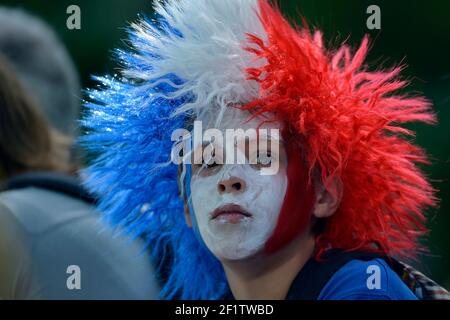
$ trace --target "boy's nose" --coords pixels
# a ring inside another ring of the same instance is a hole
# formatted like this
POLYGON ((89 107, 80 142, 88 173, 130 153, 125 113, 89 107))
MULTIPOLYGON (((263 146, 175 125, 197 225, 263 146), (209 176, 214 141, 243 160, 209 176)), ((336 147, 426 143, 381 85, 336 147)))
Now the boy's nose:
POLYGON ((230 193, 240 193, 245 191, 246 185, 245 181, 242 179, 237 177, 231 176, 231 177, 221 180, 218 184, 218 188, 219 194, 230 193))

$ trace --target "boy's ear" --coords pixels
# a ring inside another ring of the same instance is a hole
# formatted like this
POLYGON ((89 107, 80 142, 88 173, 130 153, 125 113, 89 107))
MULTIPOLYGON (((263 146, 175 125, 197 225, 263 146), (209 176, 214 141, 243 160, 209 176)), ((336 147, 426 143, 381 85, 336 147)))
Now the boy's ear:
POLYGON ((328 186, 327 189, 321 181, 316 181, 315 185, 316 195, 316 199, 313 214, 316 218, 326 218, 331 216, 335 213, 339 206, 342 199, 343 193, 343 186, 342 182, 339 178, 335 177, 328 182, 328 186))
POLYGON ((192 228, 192 222, 191 217, 190 215, 188 206, 185 203, 184 208, 184 215, 185 221, 188 226, 188 227, 192 228))

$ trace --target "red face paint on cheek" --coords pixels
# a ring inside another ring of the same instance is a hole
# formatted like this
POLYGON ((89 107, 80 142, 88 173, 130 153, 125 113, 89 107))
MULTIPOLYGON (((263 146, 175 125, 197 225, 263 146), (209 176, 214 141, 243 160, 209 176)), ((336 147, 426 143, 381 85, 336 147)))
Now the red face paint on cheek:
POLYGON ((312 183, 308 183, 308 173, 303 161, 300 149, 298 145, 289 141, 287 130, 283 130, 283 138, 287 141, 286 146, 286 152, 288 160, 287 171, 287 188, 283 203, 278 220, 277 224, 272 235, 269 239, 265 246, 265 253, 272 253, 286 245, 296 237, 300 233, 304 231, 309 224, 312 210, 315 198, 314 189, 312 183))

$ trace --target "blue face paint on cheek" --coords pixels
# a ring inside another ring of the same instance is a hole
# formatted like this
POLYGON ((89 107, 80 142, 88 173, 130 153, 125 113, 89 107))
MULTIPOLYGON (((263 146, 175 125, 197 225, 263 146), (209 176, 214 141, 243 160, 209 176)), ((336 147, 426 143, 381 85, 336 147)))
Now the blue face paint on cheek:
POLYGON ((191 218, 192 224, 192 228, 196 237, 203 246, 209 250, 203 240, 200 233, 198 228, 198 224, 196 219, 194 210, 192 202, 191 192, 190 183, 191 185, 192 171, 192 165, 190 164, 185 164, 185 171, 186 169, 184 180, 184 188, 186 195, 188 204, 189 214, 191 218))

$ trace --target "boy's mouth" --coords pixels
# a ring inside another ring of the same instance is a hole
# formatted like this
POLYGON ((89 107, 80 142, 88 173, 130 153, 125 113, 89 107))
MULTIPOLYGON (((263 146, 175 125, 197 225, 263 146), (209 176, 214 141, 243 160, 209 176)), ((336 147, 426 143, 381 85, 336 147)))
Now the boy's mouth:
POLYGON ((222 222, 234 224, 238 223, 247 217, 251 217, 253 215, 240 206, 235 204, 228 204, 215 209, 211 214, 211 220, 212 220, 216 219, 221 221, 222 222))

